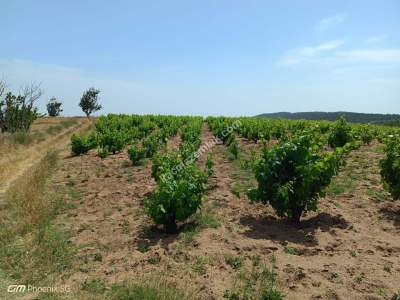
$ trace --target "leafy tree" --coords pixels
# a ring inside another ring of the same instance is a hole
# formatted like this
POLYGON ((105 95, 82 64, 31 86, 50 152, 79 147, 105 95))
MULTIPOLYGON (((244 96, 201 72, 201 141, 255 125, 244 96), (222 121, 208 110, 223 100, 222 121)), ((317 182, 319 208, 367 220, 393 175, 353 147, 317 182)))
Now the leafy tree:
POLYGON ((325 187, 329 185, 332 177, 338 172, 339 164, 339 160, 335 152, 321 152, 319 147, 315 142, 313 136, 305 134, 293 137, 291 141, 282 141, 270 149, 264 148, 261 158, 254 163, 255 175, 258 182, 258 190, 253 190, 250 194, 252 200, 264 203, 269 202, 279 216, 286 216, 294 222, 299 223, 302 213, 310 210, 316 211, 318 198, 323 196, 325 187))
POLYGON ((98 111, 102 109, 102 107, 98 102, 98 96, 100 92, 101 91, 94 88, 91 88, 84 92, 79 104, 79 105, 82 109, 82 110, 86 115, 88 117, 94 112, 98 111))
POLYGON ((42 96, 43 92, 38 84, 34 84, 34 83, 21 87, 19 95, 15 95, 10 92, 6 93, 4 100, 1 100, 2 95, 5 93, 6 85, 4 81, 0 81, 0 128, 2 132, 9 131, 9 132, 24 131, 28 131, 35 119, 39 117, 38 109, 35 104, 38 99, 42 96))
POLYGON ((381 171, 380 171, 385 188, 391 193, 394 199, 400 199, 400 138, 396 138, 392 136, 387 143, 385 150, 386 155, 380 162, 381 171))
POLYGON ((59 116, 62 111, 63 111, 61 107, 62 105, 62 103, 57 101, 58 100, 54 97, 52 97, 46 105, 48 114, 50 117, 54 117, 59 116))
POLYGON ((328 138, 328 142, 331 147, 333 148, 342 147, 347 143, 352 141, 353 139, 351 126, 347 123, 344 117, 343 116, 337 120, 334 125, 328 138))

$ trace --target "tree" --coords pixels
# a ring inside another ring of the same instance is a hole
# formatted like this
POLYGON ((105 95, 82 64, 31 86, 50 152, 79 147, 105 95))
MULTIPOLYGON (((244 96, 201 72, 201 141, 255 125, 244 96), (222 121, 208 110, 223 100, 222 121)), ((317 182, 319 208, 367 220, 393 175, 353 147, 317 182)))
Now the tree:
MULTIPOLYGON (((0 128, 4 133, 5 131, 14 132, 21 130, 28 131, 31 125, 39 116, 38 109, 35 105, 35 103, 42 95, 44 91, 40 88, 40 84, 31 83, 22 87, 19 95, 15 95, 10 92, 7 93, 4 100, 0 100, 0 128)), ((5 84, 3 80, 0 84, 0 97, 5 91, 5 84)))
POLYGON ((5 80, 0 80, 0 97, 2 96, 5 91, 6 87, 6 83, 5 80))
POLYGON ((82 109, 82 110, 86 115, 88 117, 94 112, 98 111, 102 109, 102 107, 98 102, 98 96, 100 92, 101 91, 94 88, 91 88, 84 92, 79 104, 79 105, 82 109))
POLYGON ((299 224, 302 213, 310 210, 316 211, 318 198, 324 195, 324 190, 330 183, 332 176, 337 174, 339 166, 339 159, 335 152, 325 152, 321 151, 314 140, 313 136, 306 134, 293 137, 291 141, 282 141, 277 145, 271 148, 264 148, 261 158, 255 164, 255 176, 258 182, 258 189, 252 191, 249 195, 251 200, 264 203, 269 202, 279 216, 286 216, 295 223, 299 224))
POLYGON ((4 117, 5 119, 4 113, 5 113, 3 108, 1 107, 5 104, 4 103, 1 99, 1 98, 5 91, 6 87, 6 82, 4 80, 0 80, 0 128, 2 132, 3 130, 4 124, 4 117))
POLYGON ((54 117, 59 116, 62 111, 63 111, 61 107, 62 105, 62 103, 57 101, 58 100, 54 97, 52 97, 49 101, 46 106, 47 108, 48 114, 50 117, 54 117))

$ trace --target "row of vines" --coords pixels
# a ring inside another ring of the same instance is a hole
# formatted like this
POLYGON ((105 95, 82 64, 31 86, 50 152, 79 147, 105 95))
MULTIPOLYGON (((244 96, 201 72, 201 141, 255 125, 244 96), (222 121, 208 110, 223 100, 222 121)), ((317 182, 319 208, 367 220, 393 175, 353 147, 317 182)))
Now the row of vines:
POLYGON ((318 200, 322 197, 333 176, 337 175, 341 166, 345 164, 348 154, 362 145, 368 145, 375 140, 385 145, 385 156, 380 162, 382 180, 385 188, 391 193, 394 199, 400 199, 400 130, 393 127, 369 125, 349 124, 343 117, 335 122, 321 121, 309 121, 275 120, 256 118, 199 117, 148 115, 107 115, 99 118, 92 133, 85 136, 74 135, 71 140, 72 153, 78 155, 86 153, 92 149, 97 149, 97 155, 103 158, 127 149, 127 154, 134 165, 142 164, 147 158, 152 160, 152 176, 156 182, 156 187, 153 193, 144 201, 146 213, 158 224, 162 224, 168 232, 176 232, 178 221, 183 222, 200 208, 205 194, 208 178, 213 174, 213 162, 210 154, 202 167, 198 162, 203 127, 206 122, 214 135, 222 144, 226 145, 234 158, 238 158, 240 152, 239 137, 261 145, 261 151, 254 151, 248 160, 246 166, 251 169, 257 182, 257 187, 247 190, 248 198, 252 201, 271 205, 279 216, 288 218, 295 223, 299 223, 303 213, 317 210, 318 200), (176 149, 168 149, 166 145, 168 140, 174 136, 179 136, 180 144, 176 149))

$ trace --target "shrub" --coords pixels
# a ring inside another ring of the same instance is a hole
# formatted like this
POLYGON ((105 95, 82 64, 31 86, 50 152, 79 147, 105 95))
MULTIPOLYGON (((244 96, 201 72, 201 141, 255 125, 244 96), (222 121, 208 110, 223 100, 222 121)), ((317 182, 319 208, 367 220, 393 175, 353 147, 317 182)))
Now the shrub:
POLYGON ((386 189, 390 192, 394 199, 400 199, 400 138, 393 138, 388 141, 386 146, 385 151, 386 156, 380 161, 380 165, 381 171, 380 171, 385 189, 386 189))
POLYGON ((239 156, 239 146, 236 140, 234 135, 232 135, 232 137, 228 146, 228 149, 229 151, 232 155, 234 159, 237 159, 239 156))
POLYGON ((7 131, 13 133, 17 131, 28 131, 34 120, 39 117, 38 109, 24 96, 19 95, 17 96, 10 92, 6 94, 4 102, 0 100, 0 128, 3 132, 7 131))
POLYGON ((351 127, 346 121, 343 116, 341 118, 336 121, 328 137, 328 141, 329 145, 333 148, 342 147, 347 143, 353 140, 351 127))
POLYGON ((117 152, 121 151, 127 143, 129 139, 129 137, 127 133, 123 131, 113 130, 108 130, 108 131, 101 134, 98 139, 99 139, 99 144, 101 148, 105 149, 114 154, 117 152))
POLYGON ((108 155, 109 152, 108 148, 99 148, 98 151, 98 156, 103 159, 105 159, 108 155))
POLYGON ((207 173, 208 177, 211 177, 214 173, 213 166, 214 168, 214 162, 211 154, 208 154, 207 156, 206 163, 207 173))
POLYGON ((134 145, 128 149, 128 154, 131 161, 132 161, 133 165, 139 165, 142 160, 146 157, 146 150, 142 148, 137 146, 138 145, 134 145))
POLYGON ((205 184, 207 181, 207 175, 194 164, 187 164, 183 163, 182 159, 178 152, 172 152, 162 156, 158 156, 153 159, 152 177, 157 181, 157 186, 154 193, 145 200, 145 212, 158 224, 163 224, 168 232, 177 232, 177 226, 176 221, 183 221, 196 212, 201 205, 202 199, 205 192, 205 184))
POLYGON ((159 141, 156 135, 151 135, 143 140, 143 146, 145 150, 146 156, 147 158, 151 158, 156 153, 158 146, 159 141))
POLYGON ((328 152, 320 152, 319 146, 316 146, 312 136, 305 134, 306 135, 295 136, 291 141, 281 142, 270 149, 264 148, 261 158, 255 162, 254 170, 256 178, 258 182, 258 189, 250 193, 252 200, 259 201, 264 203, 269 202, 276 211, 279 216, 286 216, 293 221, 298 223, 303 212, 316 210, 318 198, 324 194, 324 188, 329 185, 333 175, 337 174, 339 165, 339 160, 336 153, 328 152))
POLYGON ((92 149, 97 146, 96 140, 94 136, 81 136, 73 134, 71 138, 71 150, 74 155, 78 155, 87 153, 90 149, 92 149))
POLYGON ((365 125, 359 128, 358 133, 360 139, 365 145, 369 145, 372 141, 374 137, 373 133, 370 127, 365 125))

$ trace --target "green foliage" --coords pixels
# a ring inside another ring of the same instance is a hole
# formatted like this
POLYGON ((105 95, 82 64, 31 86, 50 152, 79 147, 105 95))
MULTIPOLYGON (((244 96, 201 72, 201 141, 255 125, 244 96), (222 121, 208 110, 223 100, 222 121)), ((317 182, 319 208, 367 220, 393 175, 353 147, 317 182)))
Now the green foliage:
POLYGON ((400 199, 400 138, 394 137, 388 141, 386 146, 385 151, 386 156, 380 161, 381 174, 385 189, 386 189, 390 192, 394 199, 400 199))
POLYGON ((99 148, 98 151, 98 156, 103 159, 104 159, 108 156, 109 150, 106 148, 99 148))
POLYGON ((97 293, 101 294, 105 292, 106 290, 106 286, 105 281, 99 278, 93 278, 91 279, 86 279, 82 285, 82 289, 91 293, 97 293))
POLYGON ((212 176, 214 172, 213 168, 214 164, 213 159, 211 154, 208 154, 207 157, 206 163, 207 173, 208 177, 212 176))
POLYGON ((97 142, 94 136, 89 136, 79 135, 73 134, 71 138, 71 151, 74 155, 78 155, 87 153, 90 149, 92 149, 97 146, 97 142))
POLYGON ((139 165, 141 162, 146 156, 146 150, 136 145, 133 145, 128 149, 128 153, 129 157, 133 164, 134 165, 139 165))
POLYGON ((254 266, 250 273, 247 271, 239 273, 237 287, 233 290, 226 290, 223 296, 224 298, 232 300, 248 300, 252 299, 279 300, 283 300, 284 298, 283 294, 276 288, 276 277, 277 275, 271 267, 271 269, 261 265, 261 269, 257 268, 254 266))
POLYGON ((279 216, 286 216, 295 222, 299 222, 302 213, 310 210, 316 211, 318 198, 324 195, 324 188, 329 185, 333 175, 337 174, 339 165, 339 160, 336 153, 326 152, 321 152, 320 147, 315 142, 312 136, 306 134, 293 137, 292 141, 281 142, 270 149, 265 148, 260 159, 255 164, 255 175, 258 182, 258 188, 253 194, 253 200, 265 203, 269 202, 276 211, 279 216))
POLYGON ((0 128, 2 132, 11 132, 13 133, 17 131, 28 131, 34 120, 39 117, 38 109, 34 106, 34 102, 28 100, 25 96, 17 95, 19 96, 14 95, 10 92, 8 92, 5 97, 4 101, 0 101, 0 128))
POLYGON ((296 248, 295 247, 285 246, 284 251, 286 253, 292 255, 300 255, 300 251, 296 248))
POLYGON ((372 129, 367 125, 363 125, 359 127, 357 134, 358 134, 360 139, 364 144, 369 145, 372 141, 374 137, 374 135, 372 129))
POLYGON ((103 258, 101 253, 95 253, 93 259, 95 261, 102 262, 103 258))
POLYGON ((347 123, 343 116, 341 118, 336 121, 329 135, 328 140, 329 145, 333 148, 342 147, 346 144, 352 141, 353 139, 351 126, 347 123))
POLYGON ((48 114, 50 117, 54 117, 59 116, 62 111, 63 111, 61 107, 62 105, 62 103, 57 101, 58 100, 54 97, 52 97, 46 105, 47 110, 48 114))
POLYGON ((94 112, 98 111, 102 109, 102 107, 98 102, 98 96, 100 92, 101 91, 94 88, 90 88, 84 92, 81 98, 79 105, 84 113, 85 113, 87 117, 88 117, 94 112))
POLYGON ((400 290, 395 293, 394 294, 391 299, 392 300, 400 300, 400 290))
POLYGON ((262 300, 283 300, 284 298, 284 297, 281 292, 273 288, 269 288, 271 289, 266 289, 262 292, 261 299, 262 300))
POLYGON ((228 265, 232 267, 232 269, 238 269, 242 266, 242 262, 240 258, 229 254, 228 254, 224 256, 225 261, 228 265))
POLYGON ((167 300, 184 300, 189 299, 184 292, 179 290, 166 282, 158 280, 147 280, 142 282, 130 284, 118 285, 113 285, 109 293, 110 299, 115 300, 160 300, 158 299, 167 300))
POLYGON ((168 232, 173 232, 177 230, 176 221, 183 221, 196 212, 201 205, 202 199, 205 192, 205 184, 207 181, 207 176, 201 169, 194 164, 185 163, 182 159, 182 156, 177 152, 171 152, 164 155, 153 157, 152 177, 156 180, 157 186, 153 194, 145 200, 145 209, 147 214, 158 224, 163 224, 168 232))
POLYGON ((12 134, 12 139, 14 143, 23 145, 27 145, 31 143, 34 139, 34 138, 29 132, 23 131, 18 131, 12 134))
POLYGON ((127 143, 129 139, 128 135, 125 131, 109 130, 98 136, 98 138, 99 146, 107 151, 112 153, 114 154, 117 152, 121 151, 127 143))
POLYGON ((145 155, 147 158, 151 158, 157 151, 159 143, 159 137, 156 135, 152 135, 143 140, 143 147, 145 150, 145 155))
POLYGON ((229 142, 228 149, 229 151, 232 155, 234 159, 237 159, 239 156, 239 146, 236 140, 234 135, 232 135, 232 137, 229 142))
POLYGON ((138 251, 141 251, 139 252, 144 253, 150 250, 150 245, 148 240, 140 240, 138 243, 138 248, 137 246, 138 251))

